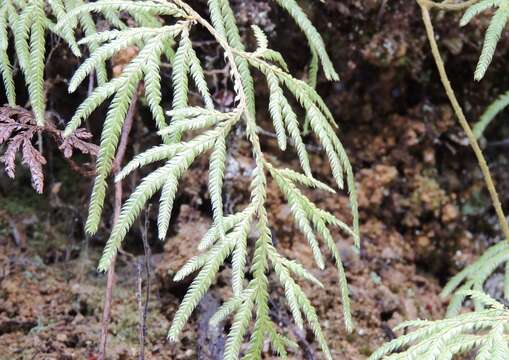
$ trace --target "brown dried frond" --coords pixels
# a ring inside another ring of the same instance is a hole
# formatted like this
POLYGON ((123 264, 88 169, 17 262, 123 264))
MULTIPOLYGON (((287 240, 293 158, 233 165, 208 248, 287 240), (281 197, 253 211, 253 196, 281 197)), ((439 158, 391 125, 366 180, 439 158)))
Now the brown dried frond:
POLYGON ((45 121, 44 127, 38 126, 33 113, 21 107, 4 106, 0 108, 0 145, 5 144, 4 154, 0 157, 0 161, 4 164, 5 171, 9 177, 14 178, 16 166, 16 156, 19 152, 21 156, 21 163, 27 167, 31 174, 32 186, 39 193, 43 193, 44 183, 44 178, 43 167, 46 163, 46 160, 39 150, 34 146, 34 137, 39 133, 47 133, 58 145, 58 147, 66 159, 71 158, 75 149, 84 154, 88 154, 93 156, 97 155, 98 146, 88 141, 93 137, 91 133, 84 129, 79 129, 69 136, 64 138, 63 133, 50 121, 45 121))

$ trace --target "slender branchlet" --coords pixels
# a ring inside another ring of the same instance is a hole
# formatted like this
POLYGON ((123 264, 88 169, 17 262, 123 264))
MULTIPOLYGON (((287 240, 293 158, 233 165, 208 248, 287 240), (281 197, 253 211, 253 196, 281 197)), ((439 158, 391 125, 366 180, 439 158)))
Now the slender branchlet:
MULTIPOLYGON (((260 359, 267 338, 275 354, 285 358, 289 347, 295 347, 295 342, 285 336, 269 314, 269 276, 273 275, 279 282, 298 327, 309 325, 327 359, 333 359, 316 311, 299 284, 299 278, 321 286, 314 274, 295 260, 282 256, 273 243, 273 234, 266 209, 268 183, 274 182, 290 205, 294 222, 309 244, 318 268, 323 269, 327 265, 326 251, 337 266, 345 326, 350 332, 353 328, 348 287, 344 266, 331 229, 335 227, 353 240, 355 246, 359 247, 359 219, 353 171, 346 151, 335 133, 336 123, 330 111, 315 89, 319 69, 329 81, 339 79, 326 50, 324 40, 295 0, 278 0, 277 4, 287 12, 307 38, 312 56, 308 83, 290 75, 282 54, 270 48, 268 38, 258 26, 251 27, 257 43, 255 51, 249 51, 244 43, 228 0, 208 0, 209 20, 183 0, 132 1, 132 0, 67 1, 58 7, 57 24, 50 27, 59 34, 66 34, 66 40, 78 56, 83 45, 88 48, 86 57, 69 82, 69 92, 75 91, 85 79, 95 74, 98 83, 78 108, 68 124, 65 133, 70 136, 102 104, 111 98, 103 124, 95 178, 86 226, 87 233, 94 234, 99 230, 110 175, 115 172, 117 183, 140 167, 162 162, 161 166, 146 175, 122 206, 99 263, 101 272, 110 269, 127 233, 151 197, 160 192, 158 235, 161 240, 166 239, 180 180, 199 156, 210 156, 208 185, 212 206, 212 225, 200 245, 201 253, 191 259, 174 277, 179 280, 193 273, 197 273, 174 317, 168 336, 172 341, 176 341, 188 319, 224 264, 231 261, 233 297, 225 302, 213 319, 234 316, 225 347, 225 359, 249 358, 260 359), (316 204, 304 193, 303 187, 334 193, 333 187, 314 178, 302 136, 304 118, 308 129, 324 149, 331 166, 333 179, 338 189, 348 189, 353 222, 350 226, 316 204), (242 210, 231 214, 224 212, 223 191, 230 133, 239 126, 244 130, 245 138, 250 145, 253 162, 249 200, 242 210), (161 138, 161 144, 138 155, 121 169, 117 168, 114 160, 127 114, 139 88, 143 89, 143 94, 161 138), (207 76, 197 52, 193 48, 193 34, 197 26, 205 29, 223 52, 229 69, 229 79, 236 98, 229 110, 218 111, 210 94, 207 76), (275 166, 262 150, 257 119, 253 70, 258 71, 266 81, 269 92, 269 113, 282 152, 292 146, 298 155, 302 172, 275 166), (104 66, 114 55, 129 48, 133 56, 113 78, 108 78, 104 66), (171 69, 172 102, 169 110, 162 105, 161 68, 164 64, 171 69), (94 21, 102 18, 110 27, 99 33, 94 21), (250 338, 247 350, 240 350, 248 333, 250 338), (79 27, 85 36, 78 41, 74 36, 79 27), (194 99, 190 101, 191 94, 200 94, 201 105, 194 99), (296 103, 305 115, 300 122, 296 107, 296 103), (248 243, 253 243, 254 251, 248 251, 248 243)), ((31 49, 25 47, 21 64, 23 69, 35 69, 27 63, 31 49)), ((34 36, 35 30, 22 30, 21 39, 34 36)), ((7 42, 5 33, 0 33, 0 46, 7 42)), ((0 28, 8 10, 1 9, 0 28)), ((38 107, 44 109, 43 103, 34 102, 38 107)))

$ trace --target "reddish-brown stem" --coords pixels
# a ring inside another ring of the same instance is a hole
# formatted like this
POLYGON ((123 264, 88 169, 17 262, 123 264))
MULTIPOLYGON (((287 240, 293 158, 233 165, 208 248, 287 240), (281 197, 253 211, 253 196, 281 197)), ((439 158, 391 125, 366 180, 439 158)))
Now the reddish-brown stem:
MULTIPOLYGON (((115 283, 115 268, 116 256, 112 259, 107 276, 107 281, 101 328, 100 345, 99 360, 105 360, 106 356, 108 329, 110 320, 112 299, 113 299, 113 291, 115 283)), ((127 147, 129 135, 131 131, 138 100, 137 94, 135 94, 131 103, 122 128, 121 137, 116 156, 113 163, 113 172, 115 176, 118 173, 125 155, 127 147)), ((115 183, 114 211, 112 221, 112 227, 117 223, 120 213, 122 202, 123 189, 121 181, 115 183)))

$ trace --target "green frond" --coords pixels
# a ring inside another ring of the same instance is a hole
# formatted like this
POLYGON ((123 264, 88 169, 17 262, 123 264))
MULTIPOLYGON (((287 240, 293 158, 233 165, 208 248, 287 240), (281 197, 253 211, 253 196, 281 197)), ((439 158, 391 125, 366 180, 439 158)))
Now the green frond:
POLYGON ((233 292, 235 296, 240 296, 243 290, 243 284, 245 277, 245 270, 247 259, 248 252, 247 245, 247 241, 249 232, 251 225, 251 217, 246 217, 240 224, 237 232, 235 248, 233 252, 232 259, 232 286, 233 292))
POLYGON ((504 110, 509 104, 509 91, 498 97, 495 101, 491 103, 482 115, 478 122, 475 125, 472 130, 476 137, 480 138, 484 132, 486 128, 498 114, 504 110))
MULTIPOLYGON (((123 205, 99 263, 100 271, 107 270, 131 227, 150 198, 160 191, 158 230, 160 240, 166 237, 180 180, 198 156, 205 154, 210 157, 208 187, 212 205, 212 223, 197 248, 204 252, 193 257, 176 273, 174 279, 178 281, 197 273, 174 317, 168 336, 170 340, 175 341, 197 305, 212 284, 221 266, 231 259, 233 297, 222 305, 211 322, 216 324, 231 315, 232 324, 226 343, 224 359, 238 359, 246 339, 250 336, 243 358, 260 360, 267 338, 274 354, 287 358, 287 349, 297 345, 278 330, 280 326, 272 321, 269 306, 269 271, 273 270, 281 283, 291 312, 298 327, 309 326, 326 357, 332 358, 315 309, 297 282, 297 278, 324 287, 316 276, 297 262, 281 256, 274 245, 266 207, 268 185, 266 176, 270 173, 288 202, 296 225, 307 239, 318 267, 324 269, 325 262, 321 246, 330 252, 337 268, 345 323, 348 330, 353 326, 345 273, 338 249, 328 226, 335 226, 359 243, 358 213, 353 172, 346 153, 335 133, 335 121, 330 111, 315 89, 319 63, 330 80, 338 77, 327 54, 321 37, 294 0, 278 0, 279 4, 290 13, 309 41, 312 55, 308 83, 291 76, 282 54, 269 48, 268 38, 259 27, 252 26, 258 47, 253 53, 246 52, 229 0, 207 0, 211 25, 185 2, 156 0, 152 1, 102 0, 93 2, 56 0, 52 6, 59 20, 57 25, 43 23, 49 30, 69 36, 70 48, 86 45, 90 53, 71 79, 69 89, 73 92, 89 75, 97 74, 97 86, 79 107, 67 126, 65 134, 69 135, 102 104, 111 98, 103 126, 86 230, 91 234, 97 230, 115 154, 126 115, 139 88, 143 88, 146 101, 156 124, 162 143, 134 157, 116 176, 115 181, 120 181, 137 169, 162 160, 166 163, 145 176, 123 205), (302 137, 302 125, 288 95, 295 98, 330 162, 334 179, 340 188, 348 184, 353 222, 351 227, 314 204, 299 188, 303 187, 335 193, 329 185, 313 178, 307 150, 302 137), (255 166, 251 174, 250 199, 240 212, 225 215, 223 208, 223 185, 228 155, 228 133, 241 122, 250 145, 255 166), (235 95, 234 111, 226 112, 215 111, 203 66, 190 38, 197 23, 207 29, 225 51, 225 60, 230 63, 230 79, 235 95), (260 144, 255 106, 255 90, 251 67, 260 71, 266 78, 269 89, 269 111, 281 150, 285 150, 289 142, 295 149, 303 172, 275 168, 269 164, 260 144), (104 65, 117 53, 134 45, 138 51, 117 77, 108 80, 104 65), (172 108, 165 112, 162 106, 161 66, 163 61, 171 63, 172 108), (191 80, 203 101, 203 107, 191 106, 191 80), (99 32, 94 21, 96 17, 106 21, 112 29, 99 32), (86 37, 74 42, 74 33, 79 27, 86 37), (251 253, 248 237, 257 232, 251 253), (174 25, 162 25, 165 17, 171 17, 174 25), (182 142, 184 132, 193 138, 182 142)), ((21 51, 24 72, 31 73, 30 46, 33 34, 32 25, 27 25, 29 16, 22 12, 15 24, 20 31, 14 41, 21 51)), ((0 32, 0 46, 5 37, 0 32)))
POLYGON ((295 289, 297 300, 308 323, 325 356, 328 360, 332 360, 333 358, 326 340, 317 314, 315 309, 303 291, 297 286, 295 289))
POLYGON ((290 260, 274 252, 271 256, 273 255, 277 258, 275 260, 283 265, 292 273, 302 278, 303 279, 311 282, 322 288, 325 286, 314 276, 306 269, 299 263, 293 260, 290 260))
POLYGON ((337 268, 343 311, 345 327, 348 332, 352 332, 354 326, 351 314, 350 299, 348 284, 344 268, 339 251, 334 240, 333 239, 331 234, 324 221, 318 218, 315 221, 315 226, 317 231, 324 240, 327 247, 332 254, 337 268))
POLYGON ((193 281, 175 315, 167 337, 172 341, 176 341, 185 324, 193 311, 196 307, 203 296, 211 285, 220 267, 228 256, 230 255, 234 244, 230 241, 225 241, 223 247, 214 247, 210 253, 209 260, 202 269, 193 281))
POLYGON ((270 94, 269 97, 269 112, 273 121, 279 147, 282 151, 286 151, 287 140, 285 127, 283 119, 283 110, 282 103, 283 93, 279 85, 277 77, 272 74, 267 75, 267 80, 269 87, 270 94))
POLYGON ((319 244, 316 238, 310 221, 308 217, 300 197, 299 198, 300 193, 292 183, 286 181, 276 170, 272 169, 271 173, 288 202, 290 206, 291 212, 297 226, 307 239, 312 250, 315 261, 320 269, 324 269, 325 265, 319 244))
POLYGON ((278 257, 277 252, 273 250, 269 252, 272 264, 277 275, 285 291, 285 296, 287 301, 295 323, 300 330, 303 330, 304 326, 304 322, 302 316, 300 306, 296 296, 296 288, 298 286, 290 275, 288 270, 282 263, 278 257))
MULTIPOLYGON (((161 207, 158 218, 159 237, 164 239, 168 226, 173 202, 176 191, 177 181, 183 173, 198 156, 211 148, 214 144, 217 136, 225 130, 221 128, 199 136, 190 141, 184 146, 180 145, 177 153, 162 167, 147 176, 136 189, 123 206, 118 220, 113 229, 106 246, 108 252, 105 251, 99 265, 99 270, 107 270, 111 260, 120 246, 127 233, 148 199, 154 195, 159 189, 163 188, 161 199, 161 207), (159 177, 157 180, 151 176, 156 172, 159 177)), ((162 154, 155 151, 145 158, 155 159, 162 154)), ((143 161, 143 157, 139 157, 137 161, 143 161)), ((172 146, 167 145, 163 152, 172 146)))
MULTIPOLYGON (((173 69, 172 76, 173 96, 172 109, 177 109, 187 107, 188 103, 188 95, 189 89, 188 78, 188 74, 190 67, 190 52, 192 48, 188 30, 186 29, 181 34, 181 38, 172 65, 173 69)), ((180 132, 176 132, 172 141, 180 141, 181 134, 180 132)), ((178 117, 174 119, 179 119, 178 117)))
POLYGON ((214 225, 219 229, 220 237, 224 237, 223 218, 223 210, 222 191, 227 154, 226 143, 226 136, 221 136, 217 138, 210 158, 209 175, 209 189, 211 200, 213 213, 214 225))
POLYGON ((249 298, 253 296, 253 292, 252 289, 245 289, 241 295, 242 296, 234 297, 223 303, 212 317, 209 322, 209 323, 213 325, 217 325, 224 320, 233 313, 249 298))
POLYGON ((185 278, 201 268, 205 265, 208 259, 208 254, 201 254, 203 255, 199 255, 195 256, 188 261, 175 275, 173 279, 176 282, 183 280, 185 278))
POLYGON ((28 79, 28 87, 32 109, 39 125, 44 124, 45 110, 44 77, 45 59, 45 30, 46 16, 44 8, 44 0, 33 0, 27 8, 30 13, 30 20, 31 24, 30 33, 30 69, 28 79))
POLYGON ((321 190, 332 193, 336 193, 336 191, 332 188, 326 184, 316 179, 297 172, 290 169, 287 168, 283 169, 278 169, 278 171, 282 176, 295 183, 298 183, 307 187, 321 190))
POLYGON ((232 326, 227 338, 225 347, 224 358, 226 360, 235 360, 239 359, 240 348, 243 342, 244 336, 246 333, 251 319, 253 315, 253 308, 255 295, 253 294, 246 299, 239 308, 236 313, 233 322, 232 326))
POLYGON ((0 72, 2 77, 6 95, 9 105, 14 106, 16 103, 16 96, 11 62, 10 62, 7 50, 8 50, 8 18, 9 14, 7 6, 3 5, 0 11, 0 72))
POLYGON ((259 58, 267 61, 274 64, 279 67, 284 71, 288 72, 289 70, 288 66, 286 62, 280 52, 275 51, 271 49, 265 49, 261 50, 257 50, 254 54, 255 56, 259 58))
POLYGON ((300 346, 296 342, 279 333, 275 330, 274 326, 269 326, 267 333, 270 341, 272 345, 273 350, 275 354, 283 359, 287 359, 288 354, 287 353, 286 348, 290 348, 296 350, 300 346))
POLYGON ((186 131, 199 130, 211 127, 231 118, 223 115, 225 114, 219 116, 215 114, 205 114, 199 115, 195 117, 187 117, 184 115, 179 115, 182 113, 179 111, 170 111, 168 113, 173 120, 170 125, 163 129, 158 132, 158 134, 163 136, 167 135, 174 136, 178 133, 183 133, 186 131))
POLYGON ((263 31, 256 25, 252 25, 251 27, 253 31, 257 44, 258 47, 256 51, 262 51, 267 49, 268 47, 268 41, 267 37, 263 31))
MULTIPOLYGON (((225 232, 229 231, 238 224, 247 220, 252 216, 254 211, 253 207, 249 207, 241 212, 234 214, 229 215, 223 218, 223 228, 225 232)), ((205 235, 198 246, 198 250, 202 251, 208 248, 218 240, 220 236, 220 231, 216 225, 212 225, 211 227, 205 235)))
POLYGON ((122 82, 110 105, 103 128, 99 152, 96 165, 96 177, 94 183, 89 208, 89 212, 86 224, 86 231, 90 234, 95 234, 99 225, 107 187, 107 178, 110 172, 125 117, 133 97, 137 90, 137 86, 142 76, 141 68, 134 66, 127 66, 130 67, 122 76, 122 82))
POLYGON ((470 6, 465 12, 460 21, 460 26, 464 26, 468 24, 473 18, 486 10, 500 5, 501 0, 482 0, 470 6))
MULTIPOLYGON (((97 33, 97 28, 93 18, 89 13, 82 13, 77 20, 83 30, 85 36, 88 37, 93 35, 97 33)), ((101 64, 96 66, 96 78, 99 85, 106 83, 108 79, 107 72, 105 64, 101 64)), ((95 52, 99 46, 99 42, 91 41, 87 44, 91 53, 95 52)), ((71 7, 67 8, 68 12, 73 9, 84 4, 82 0, 74 0, 71 7)), ((75 28, 71 21, 70 25, 71 29, 75 28)))
POLYGON ((331 134, 327 130, 323 124, 327 121, 315 106, 311 106, 308 111, 308 116, 311 128, 318 138, 323 146, 328 157, 331 166, 332 174, 339 188, 342 189, 344 184, 343 174, 343 170, 341 162, 334 146, 331 139, 331 134))
POLYGON ((121 50, 129 47, 161 32, 160 31, 149 29, 129 29, 120 31, 116 30, 100 33, 86 38, 81 41, 83 43, 95 42, 99 43, 109 41, 108 43, 102 45, 93 52, 91 54, 75 72, 69 83, 69 92, 74 92, 82 81, 99 66, 114 55, 121 50))
POLYGON ((503 2, 495 13, 486 32, 485 39, 479 61, 475 71, 474 79, 478 81, 483 78, 491 62, 496 49, 497 44, 500 39, 502 32, 506 25, 509 15, 509 3, 503 2))
POLYGON ((162 189, 161 196, 160 204, 158 214, 158 236, 160 240, 165 240, 170 221, 172 211, 174 202, 176 196, 178 185, 179 177, 184 169, 185 171, 190 164, 190 161, 186 161, 181 168, 176 166, 167 174, 167 178, 162 189))
POLYGON ((82 123, 86 119, 105 101, 118 91, 124 83, 124 79, 119 77, 120 78, 115 78, 108 82, 95 88, 93 92, 79 105, 73 116, 66 126, 64 133, 64 136, 70 136, 82 123))
POLYGON ((160 42, 155 48, 153 52, 148 56, 147 61, 144 66, 144 75, 145 95, 158 129, 164 129, 167 125, 163 109, 161 105, 162 96, 161 93, 161 85, 160 66, 161 56, 164 50, 165 43, 162 38, 160 42))
POLYGON ((36 0, 28 2, 20 1, 5 0, 1 2, 0 17, 0 73, 2 77, 7 98, 10 105, 15 105, 16 101, 12 67, 7 50, 9 46, 9 35, 12 35, 14 42, 14 63, 18 63, 24 77, 29 96, 30 104, 38 125, 43 126, 45 113, 45 80, 46 46, 46 36, 51 32, 65 41, 75 55, 79 56, 80 52, 74 38, 74 33, 67 28, 63 31, 57 31, 55 24, 50 19, 66 17, 66 8, 62 0, 36 0))
POLYGON ((469 292, 468 295, 483 301, 489 307, 472 312, 466 313, 448 319, 433 321, 425 321, 419 320, 406 322, 400 325, 396 330, 413 328, 413 330, 385 344, 370 356, 368 360, 388 359, 427 359, 434 360, 451 359, 457 355, 463 355, 476 350, 476 354, 472 358, 477 360, 496 359, 505 359, 509 356, 508 339, 506 331, 509 319, 507 309, 501 304, 490 298, 486 295, 478 292, 469 292))
POLYGON ((276 0, 277 3, 289 13, 306 36, 308 40, 309 45, 313 51, 315 51, 320 59, 326 78, 330 80, 339 80, 339 77, 335 70, 333 65, 328 55, 322 38, 317 30, 310 21, 302 9, 295 0, 276 0))
POLYGON ((99 271, 107 271, 121 244, 121 242, 127 233, 128 226, 133 223, 138 214, 140 213, 147 200, 157 192, 163 185, 166 178, 166 175, 173 165, 169 161, 167 164, 146 176, 139 185, 123 206, 118 220, 106 245, 98 267, 99 271))
MULTIPOLYGON (((230 46, 243 52, 244 46, 242 42, 238 28, 236 25, 235 17, 228 0, 208 0, 209 6, 211 14, 211 18, 215 28, 222 36, 226 38, 230 46)), ((243 58, 239 56, 235 56, 235 61, 239 71, 242 81, 241 85, 246 96, 247 108, 252 117, 255 113, 255 103, 254 84, 249 67, 248 62, 243 58)))
MULTIPOLYGON (((65 25, 59 33, 60 36, 65 39, 75 56, 81 56, 81 52, 75 40, 74 36, 74 32, 71 26, 65 25)), ((66 14, 65 4, 60 0, 48 0, 51 9, 56 18, 59 19, 63 18, 66 14)))
POLYGON ((491 274, 499 267, 509 262, 509 242, 503 241, 485 251, 481 257, 473 263, 451 278, 442 291, 441 296, 445 298, 451 294, 457 289, 459 289, 454 295, 453 299, 450 304, 447 313, 449 317, 457 315, 464 300, 468 295, 467 290, 478 289, 482 289, 484 283, 491 274))
POLYGON ((15 46, 16 55, 18 59, 19 65, 21 69, 24 73, 26 79, 30 80, 29 70, 30 58, 29 42, 30 30, 30 24, 32 23, 27 20, 31 17, 30 10, 34 7, 26 6, 20 14, 16 14, 14 9, 10 15, 14 15, 14 27, 13 31, 15 46))
POLYGON ((120 181, 135 170, 151 163, 163 160, 168 160, 175 156, 179 152, 183 150, 183 144, 164 144, 152 148, 138 155, 126 165, 124 167, 117 175, 115 179, 116 182, 120 181))
MULTIPOLYGON (((319 66, 319 59, 317 53, 312 48, 311 53, 311 60, 309 65, 308 74, 308 78, 307 82, 312 88, 316 88, 318 76, 319 66)), ((304 126, 303 132, 306 136, 309 132, 309 116, 306 116, 304 126)))
POLYGON ((138 13, 137 17, 143 16, 140 14, 159 15, 163 15, 183 18, 187 15, 178 7, 174 4, 169 2, 143 1, 115 0, 100 0, 98 1, 84 4, 69 11, 63 19, 59 19, 56 30, 60 30, 68 24, 68 23, 72 25, 76 23, 74 19, 82 14, 93 13, 101 13, 111 23, 120 29, 126 26, 118 19, 117 14, 122 11, 127 12, 130 14, 138 13))
POLYGON ((460 22, 461 27, 465 25, 472 20, 475 16, 488 9, 493 7, 497 8, 491 20, 486 33, 480 57, 474 73, 474 79, 480 81, 484 76, 491 62, 502 33, 509 17, 509 2, 502 0, 483 0, 472 5, 466 10, 464 15, 460 22))
POLYGON ((312 174, 307 151, 304 142, 303 142, 296 114, 291 107, 287 99, 283 97, 284 98, 280 98, 284 121, 286 127, 292 141, 292 144, 295 148, 300 161, 300 164, 303 170, 306 175, 312 177, 312 174))
POLYGON ((213 101, 208 88, 203 69, 197 56, 192 46, 189 51, 189 57, 190 65, 189 70, 197 89, 201 95, 203 99, 206 109, 213 109, 214 107, 213 101))

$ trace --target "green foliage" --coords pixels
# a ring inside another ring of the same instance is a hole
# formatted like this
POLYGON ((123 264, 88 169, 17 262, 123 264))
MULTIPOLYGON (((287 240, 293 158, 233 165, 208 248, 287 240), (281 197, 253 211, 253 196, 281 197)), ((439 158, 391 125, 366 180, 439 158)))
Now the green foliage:
MULTIPOLYGON (((509 271, 509 242, 503 241, 485 251, 481 257, 475 262, 461 271, 451 279, 443 290, 441 296, 445 298, 450 295, 456 290, 450 303, 447 314, 450 317, 458 314, 465 299, 465 291, 470 290, 483 291, 484 282, 501 266, 505 266, 506 273, 504 291, 504 298, 509 301, 509 271)), ((479 303, 475 302, 477 308, 481 307, 479 303)))
MULTIPOLYGON (((28 90, 32 109, 40 126, 44 123, 45 111, 44 72, 46 57, 46 32, 51 32, 71 44, 75 43, 71 33, 55 29, 55 24, 52 18, 61 18, 69 8, 73 6, 73 1, 54 0, 49 2, 48 13, 46 11, 46 2, 42 0, 25 1, 21 0, 1 0, 0 5, 0 71, 9 105, 14 106, 16 102, 13 74, 13 66, 8 54, 9 38, 12 34, 16 60, 23 73, 28 90)), ((72 51, 78 56, 80 52, 76 46, 71 46, 72 51)))
POLYGON ((493 103, 491 103, 488 107, 473 128, 474 133, 477 138, 481 137, 484 131, 487 127, 499 113, 503 111, 509 104, 509 91, 499 96, 493 103))
POLYGON ((416 320, 405 322, 398 326, 395 330, 412 329, 414 330, 382 346, 370 356, 368 360, 388 359, 412 359, 447 360, 452 359, 457 355, 475 352, 475 360, 501 360, 509 358, 509 348, 508 339, 509 311, 501 304, 482 292, 474 291, 466 291, 461 295, 470 297, 482 307, 476 311, 466 313, 447 319, 434 321, 416 320))
MULTIPOLYGON (((289 204, 294 221, 309 243, 318 267, 324 269, 326 262, 323 250, 328 251, 338 270, 345 324, 348 330, 353 328, 346 276, 341 258, 330 229, 336 227, 354 239, 355 246, 359 246, 358 212, 353 172, 346 153, 334 130, 336 124, 328 108, 313 87, 291 75, 281 54, 269 48, 268 39, 261 29, 254 25, 253 30, 258 46, 253 52, 247 51, 242 41, 233 12, 227 0, 208 0, 210 23, 183 1, 152 1, 101 0, 72 8, 59 22, 55 29, 72 34, 79 24, 78 19, 97 13, 108 21, 114 28, 106 31, 89 33, 73 46, 87 45, 91 52, 70 80, 70 91, 74 91, 85 78, 94 72, 101 73, 104 63, 119 51, 135 47, 138 51, 117 77, 101 82, 79 107, 67 127, 66 133, 70 134, 101 104, 112 97, 103 126, 95 180, 86 230, 95 234, 99 225, 109 177, 125 117, 139 87, 143 84, 146 99, 163 143, 136 156, 117 174, 116 181, 120 181, 138 168, 161 161, 162 165, 144 178, 124 204, 100 260, 99 269, 104 271, 109 268, 131 226, 150 198, 160 191, 158 233, 161 240, 166 238, 173 206, 181 178, 199 156, 210 156, 208 187, 213 209, 213 223, 200 245, 201 254, 190 259, 176 275, 174 280, 179 280, 193 273, 198 272, 175 315, 168 336, 175 342, 200 300, 212 284, 221 266, 231 259, 233 298, 226 301, 213 319, 218 322, 231 315, 234 319, 225 346, 225 359, 238 359, 246 335, 250 332, 250 340, 244 358, 260 359, 265 338, 269 340, 274 352, 284 358, 288 347, 295 347, 295 343, 283 335, 271 317, 269 306, 269 272, 273 271, 284 289, 286 300, 298 326, 302 328, 306 321, 328 359, 332 358, 315 309, 298 283, 300 279, 322 286, 312 273, 296 261, 283 257, 274 246, 266 209, 267 181, 274 181, 289 204), (312 173, 308 154, 301 135, 302 127, 290 96, 294 98, 306 116, 310 129, 327 154, 337 188, 348 188, 353 221, 351 226, 339 220, 331 213, 321 209, 306 196, 301 188, 309 188, 335 193, 330 186, 315 179, 312 173), (252 173, 250 202, 241 210, 233 214, 224 214, 223 185, 228 154, 227 143, 232 130, 240 127, 245 130, 245 136, 251 146, 255 166, 252 173), (203 67, 193 47, 192 34, 197 25, 203 26, 222 48, 230 68, 230 77, 235 93, 234 109, 223 112, 215 110, 203 67), (303 173, 274 166, 262 151, 256 122, 254 81, 251 70, 256 69, 265 77, 269 90, 269 111, 281 150, 292 144, 299 158, 303 173), (165 61, 171 64, 172 101, 167 120, 162 104, 160 68, 165 61), (190 106, 191 85, 202 97, 202 106, 190 106), (248 245, 250 237, 254 237, 254 253, 249 257, 248 245), (129 16, 135 25, 125 26, 121 13, 129 16), (170 25, 164 25, 161 16, 174 18, 170 25)), ((292 0, 277 1, 295 20, 306 36, 312 51, 311 81, 314 86, 320 63, 327 79, 338 79, 327 53, 323 41, 298 4, 292 0)))
POLYGON ((486 33, 482 50, 479 61, 476 68, 474 78, 478 81, 483 78, 491 62, 496 49, 496 47, 509 17, 509 1, 505 0, 482 0, 470 6, 465 12, 460 22, 461 27, 467 24, 476 16, 482 12, 491 8, 496 8, 486 33))

